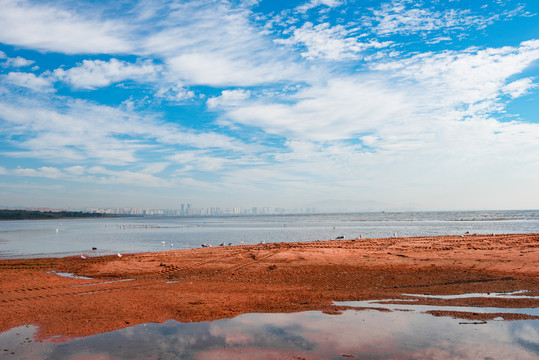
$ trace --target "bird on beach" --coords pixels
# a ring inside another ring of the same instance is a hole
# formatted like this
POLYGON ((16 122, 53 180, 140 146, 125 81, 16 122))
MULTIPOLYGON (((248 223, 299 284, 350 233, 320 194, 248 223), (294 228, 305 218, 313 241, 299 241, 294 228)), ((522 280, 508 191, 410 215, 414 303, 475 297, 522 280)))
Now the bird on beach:
POLYGON ((171 250, 173 248, 174 244, 172 242, 170 245, 171 250))
POLYGON ((83 255, 81 255, 81 259, 87 259, 87 256, 83 255))
POLYGON ((118 252, 117 255, 120 259, 122 256, 123 255, 118 252))
POLYGON ((165 241, 162 241, 161 244, 163 247, 165 245, 165 241))

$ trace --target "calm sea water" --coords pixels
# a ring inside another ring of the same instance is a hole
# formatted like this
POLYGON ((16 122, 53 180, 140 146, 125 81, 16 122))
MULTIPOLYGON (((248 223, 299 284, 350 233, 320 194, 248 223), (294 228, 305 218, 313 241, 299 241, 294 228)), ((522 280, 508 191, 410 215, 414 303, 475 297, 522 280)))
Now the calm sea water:
POLYGON ((396 236, 416 236, 462 234, 466 232, 483 234, 520 233, 539 233, 539 211, 456 211, 450 212, 414 212, 335 214, 267 216, 221 217, 136 217, 95 219, 20 221, 0 221, 0 258, 11 258, 79 255, 83 253, 91 256, 118 253, 167 251, 171 249, 197 248, 204 244, 218 246, 223 243, 232 245, 283 242, 294 242, 332 239, 338 236, 371 238, 396 236))

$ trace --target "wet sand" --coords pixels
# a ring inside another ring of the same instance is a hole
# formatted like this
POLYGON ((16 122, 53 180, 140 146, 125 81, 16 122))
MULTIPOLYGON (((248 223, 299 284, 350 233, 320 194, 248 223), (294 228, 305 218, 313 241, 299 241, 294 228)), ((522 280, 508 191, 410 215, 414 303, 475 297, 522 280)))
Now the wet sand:
MULTIPOLYGON (((33 324, 39 326, 39 339, 46 339, 59 335, 58 340, 91 335, 148 322, 162 322, 173 319, 184 322, 207 321, 232 317, 245 313, 289 312, 315 310, 338 314, 347 307, 333 305, 333 301, 346 301, 376 299, 404 299, 403 294, 453 294, 529 290, 526 295, 539 297, 539 234, 512 234, 508 235, 477 235, 345 240, 311 242, 267 244, 198 249, 87 258, 76 257, 14 260, 0 260, 0 332, 22 325, 33 324), (53 272, 76 274, 93 279, 82 279, 59 276, 53 272)), ((454 305, 539 308, 539 299, 468 298, 448 300, 422 298, 417 303, 439 305, 454 305)), ((434 315, 480 320, 501 316, 508 320, 534 317, 525 315, 461 313, 438 311, 434 315)))

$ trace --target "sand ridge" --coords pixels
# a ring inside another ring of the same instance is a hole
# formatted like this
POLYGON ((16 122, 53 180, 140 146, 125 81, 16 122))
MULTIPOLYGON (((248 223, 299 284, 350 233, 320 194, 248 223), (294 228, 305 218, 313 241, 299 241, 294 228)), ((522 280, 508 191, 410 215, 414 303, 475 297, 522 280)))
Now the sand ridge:
MULTIPOLYGON (((333 305, 333 301, 403 298, 402 294, 448 294, 529 290, 528 295, 539 296, 539 234, 510 234, 368 239, 266 244, 197 249, 83 258, 78 257, 12 260, 0 260, 0 332, 19 325, 34 324, 39 326, 41 339, 60 335, 65 338, 85 336, 148 322, 161 322, 171 319, 185 322, 214 320, 255 312, 286 312, 314 310, 336 313, 346 308, 333 305), (64 272, 91 278, 85 279, 62 277, 53 272, 64 272)), ((453 300, 420 299, 421 303, 507 307, 539 307, 539 300, 531 298, 517 299, 470 298, 453 300)), ((440 312, 434 315, 485 318, 489 315, 451 314, 440 312)), ((505 318, 520 318, 514 315, 505 318)))

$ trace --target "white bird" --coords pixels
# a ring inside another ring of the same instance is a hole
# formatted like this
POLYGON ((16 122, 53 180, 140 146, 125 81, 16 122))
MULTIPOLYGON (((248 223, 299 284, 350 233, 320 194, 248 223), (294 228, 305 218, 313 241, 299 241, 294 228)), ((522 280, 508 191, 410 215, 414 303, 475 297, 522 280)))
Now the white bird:
POLYGON ((59 229, 57 227, 56 230, 57 234, 59 231, 59 229))
POLYGON ((163 241, 161 243, 163 247, 165 245, 165 241, 163 241))
POLYGON ((173 248, 173 243, 172 244, 171 242, 170 247, 173 248))
POLYGON ((117 254, 117 255, 120 259, 122 256, 122 254, 118 253, 117 254))
POLYGON ((81 259, 87 259, 87 256, 83 255, 81 255, 81 259))

